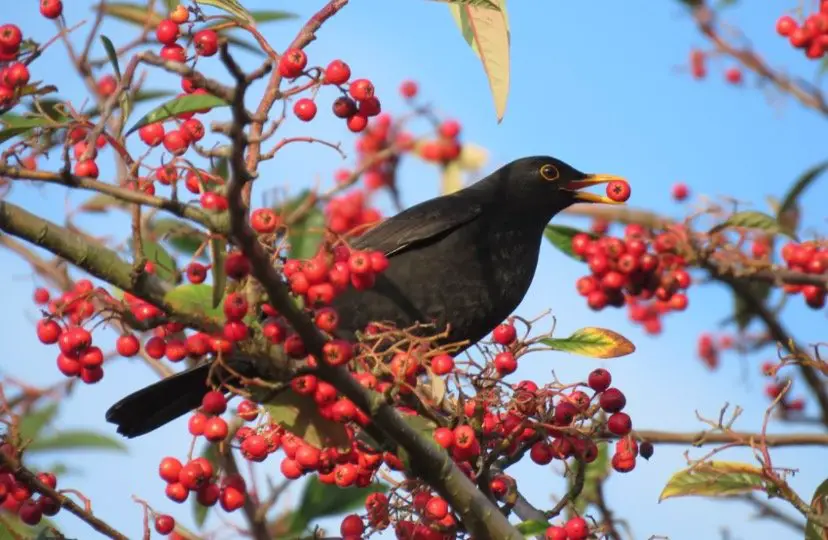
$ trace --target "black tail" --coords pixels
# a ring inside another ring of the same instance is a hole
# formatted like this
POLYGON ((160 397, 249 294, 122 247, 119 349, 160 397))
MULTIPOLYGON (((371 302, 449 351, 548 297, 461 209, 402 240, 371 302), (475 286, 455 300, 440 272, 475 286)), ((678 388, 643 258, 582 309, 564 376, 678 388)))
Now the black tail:
POLYGON ((210 389, 207 384, 210 367, 209 362, 187 370, 162 380, 129 395, 110 407, 106 414, 106 420, 118 426, 117 432, 129 438, 146 434, 162 426, 200 406, 203 397, 210 389))

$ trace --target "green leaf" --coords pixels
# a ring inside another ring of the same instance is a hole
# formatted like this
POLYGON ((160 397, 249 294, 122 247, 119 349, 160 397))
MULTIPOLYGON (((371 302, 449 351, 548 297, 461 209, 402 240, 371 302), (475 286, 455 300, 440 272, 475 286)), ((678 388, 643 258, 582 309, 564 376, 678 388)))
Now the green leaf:
MULTIPOLYGON (((58 127, 58 121, 51 119, 42 117, 24 117, 16 115, 7 114, 0 117, 0 121, 5 125, 4 129, 0 130, 0 144, 17 136, 24 134, 33 129, 47 127, 58 127)), ((59 120, 67 121, 66 117, 59 120)))
POLYGON ((583 231, 570 227, 562 225, 547 225, 544 232, 545 238, 561 252, 569 256, 578 260, 583 260, 579 256, 575 254, 572 248, 572 239, 579 234, 587 234, 592 240, 599 238, 595 234, 583 231))
MULTIPOLYGON (((290 243, 290 258, 307 259, 315 256, 324 237, 325 223, 325 216, 317 206, 313 206, 298 220, 291 225, 288 235, 290 243)), ((309 190, 305 190, 299 195, 284 205, 278 210, 279 214, 285 216, 291 213, 306 201, 308 197, 314 196, 309 190)))
POLYGON ((153 10, 148 10, 146 5, 142 5, 123 2, 106 2, 95 6, 96 9, 119 20, 141 26, 156 27, 164 18, 161 14, 153 10))
MULTIPOLYGON (((159 244, 153 241, 144 238, 142 241, 142 251, 147 260, 153 263, 155 267, 155 274, 162 280, 175 284, 178 280, 178 272, 176 262, 168 252, 159 244)), ((132 243, 131 239, 128 243, 132 249, 132 243)))
POLYGON ((567 338, 551 338, 541 339, 542 343, 555 350, 594 358, 607 359, 625 356, 635 351, 635 345, 622 335, 608 329, 593 327, 586 327, 578 330, 567 338))
POLYGON ((311 397, 298 395, 291 390, 286 390, 269 400, 265 406, 272 421, 280 425, 285 429, 303 439, 306 443, 318 448, 328 447, 345 448, 350 446, 348 435, 343 424, 329 420, 321 416, 319 409, 311 397))
POLYGON ((196 0, 199 5, 209 5, 220 9, 228 13, 234 17, 246 22, 253 22, 251 15, 241 4, 238 0, 196 0))
MULTIPOLYGON (((296 19, 299 16, 294 13, 280 10, 255 10, 251 11, 248 11, 248 16, 255 22, 260 24, 279 21, 296 19)), ((210 28, 218 26, 222 26, 226 23, 223 21, 218 21, 218 22, 207 26, 203 28, 210 28)))
POLYGON ((516 526, 517 530, 527 538, 543 535, 550 526, 548 522, 537 520, 528 520, 517 524, 516 526))
POLYGON ((24 441, 37 439, 42 430, 53 420, 57 413, 59 408, 57 403, 51 403, 47 405, 23 416, 18 427, 20 436, 24 441))
MULTIPOLYGON (((810 505, 811 509, 817 516, 821 516, 823 520, 828 519, 828 480, 825 480, 819 485, 814 494, 810 505)), ((809 519, 806 524, 805 535, 805 540, 828 540, 828 529, 809 519)))
POLYGON ((787 211, 793 209, 800 195, 820 176, 828 169, 828 161, 827 161, 814 166, 803 173, 791 187, 784 197, 777 212, 777 216, 780 216, 787 211))
POLYGON ((20 97, 31 96, 41 96, 56 93, 59 89, 53 85, 43 85, 39 82, 36 83, 28 84, 21 88, 18 92, 20 97))
POLYGON ((105 49, 108 57, 115 73, 117 80, 121 80, 121 73, 118 59, 117 52, 112 42, 108 37, 104 35, 100 35, 100 38, 105 49))
MULTIPOLYGON (((207 240, 207 234, 201 230, 194 227, 182 220, 170 218, 154 219, 150 224, 149 228, 154 237, 167 243, 178 251, 188 255, 193 255, 207 240)), ((204 249, 199 257, 203 260, 207 259, 204 249)))
MULTIPOLYGON (((220 458, 217 444, 206 444, 201 452, 201 456, 207 459, 213 466, 215 470, 220 470, 220 458)), ((194 520, 197 527, 201 529, 206 520, 208 514, 211 507, 205 506, 198 503, 197 498, 192 497, 194 520)))
POLYGON ((707 234, 713 234, 729 228, 742 228, 759 230, 771 234, 782 234, 790 237, 796 240, 794 232, 782 227, 776 218, 762 212, 756 211, 744 211, 735 213, 722 223, 714 226, 707 234))
POLYGON ((710 461, 675 473, 668 481, 659 498, 659 502, 672 497, 695 496, 715 497, 730 496, 748 493, 754 491, 765 491, 768 484, 765 479, 762 469, 753 465, 735 462, 724 462, 710 461))
POLYGON ((84 449, 112 450, 120 452, 126 452, 126 446, 119 440, 103 434, 85 430, 66 430, 50 436, 38 438, 27 447, 27 452, 44 451, 84 449))
POLYGON ((213 236, 210 241, 212 257, 213 291, 213 295, 212 300, 214 308, 218 308, 221 304, 222 299, 224 296, 227 278, 225 270, 225 266, 227 243, 225 239, 218 236, 213 236))
POLYGON ((459 163, 455 160, 445 165, 442 171, 441 180, 441 194, 445 195, 453 193, 461 189, 463 181, 462 172, 459 163))
POLYGON ((297 509, 293 514, 293 519, 287 534, 299 533, 307 529, 313 521, 321 518, 340 515, 361 508, 364 504, 369 494, 387 491, 387 486, 379 483, 374 483, 362 488, 356 487, 343 489, 333 485, 323 484, 315 475, 308 478, 297 509))
POLYGON ((172 12, 179 4, 179 0, 164 0, 164 4, 168 11, 168 12, 172 12))
POLYGON ((54 534, 54 530, 60 531, 53 522, 44 516, 35 528, 27 525, 23 523, 15 516, 3 511, 0 515, 5 526, 0 527, 0 540, 18 540, 23 539, 30 540, 52 540, 60 537, 54 534))
POLYGON ((492 0, 431 0, 434 1, 453 4, 459 5, 475 7, 490 10, 501 11, 500 6, 492 0))
POLYGON ((218 159, 213 167, 211 167, 211 174, 228 181, 230 176, 229 161, 227 157, 222 157, 218 159))
POLYGON ((145 125, 165 120, 184 113, 197 112, 202 110, 228 106, 228 103, 222 99, 209 94, 191 94, 172 99, 148 113, 127 131, 126 135, 133 133, 145 125))
MULTIPOLYGON (((749 309, 741 295, 734 294, 734 314, 733 319, 740 330, 745 330, 751 321, 756 317, 756 313, 749 309)), ((770 282, 751 280, 743 280, 745 285, 754 297, 761 302, 765 302, 772 290, 772 285, 770 282)))
POLYGON ((456 22, 466 40, 480 60, 486 73, 495 105, 496 114, 498 123, 502 121, 508 97, 510 80, 510 33, 505 0, 492 0, 500 9, 499 11, 475 6, 452 3, 449 7, 456 22))
POLYGON ((165 301, 176 309, 222 321, 224 320, 224 316, 223 309, 213 307, 213 287, 206 284, 184 284, 178 286, 170 291, 165 295, 165 301))

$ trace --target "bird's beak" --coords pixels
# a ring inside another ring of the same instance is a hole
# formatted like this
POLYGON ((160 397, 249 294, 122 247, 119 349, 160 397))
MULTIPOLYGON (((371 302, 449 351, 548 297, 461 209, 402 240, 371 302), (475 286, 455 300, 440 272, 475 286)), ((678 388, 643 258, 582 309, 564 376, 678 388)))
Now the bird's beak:
POLYGON ((606 184, 613 181, 627 181, 622 177, 609 174, 588 174, 585 179, 569 182, 564 185, 564 189, 574 192, 573 197, 579 202, 613 204, 624 204, 623 202, 615 201, 606 196, 579 190, 585 189, 598 184, 606 184))

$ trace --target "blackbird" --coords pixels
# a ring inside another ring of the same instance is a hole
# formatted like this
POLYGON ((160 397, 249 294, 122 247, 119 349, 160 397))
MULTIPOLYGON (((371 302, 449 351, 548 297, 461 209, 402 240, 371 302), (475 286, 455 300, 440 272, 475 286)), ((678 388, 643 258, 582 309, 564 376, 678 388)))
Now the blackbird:
MULTIPOLYGON (((577 202, 617 204, 607 197, 579 190, 594 185, 621 179, 615 175, 585 174, 554 157, 536 156, 514 160, 487 177, 457 192, 420 203, 382 222, 349 243, 353 249, 382 251, 389 258, 389 266, 368 290, 348 289, 335 298, 333 305, 340 317, 338 337, 351 338, 371 322, 380 321, 394 324, 398 328, 409 328, 417 324, 431 325, 435 334, 449 330, 437 343, 464 343, 456 349, 458 353, 479 341, 511 314, 525 296, 535 273, 545 226, 557 213, 577 202)), ((161 380, 126 397, 107 410, 106 419, 118 426, 118 432, 130 438, 147 433, 198 407, 209 386, 210 363, 206 363, 161 380)), ((257 375, 254 364, 239 357, 226 360, 235 371, 248 378, 257 375)))

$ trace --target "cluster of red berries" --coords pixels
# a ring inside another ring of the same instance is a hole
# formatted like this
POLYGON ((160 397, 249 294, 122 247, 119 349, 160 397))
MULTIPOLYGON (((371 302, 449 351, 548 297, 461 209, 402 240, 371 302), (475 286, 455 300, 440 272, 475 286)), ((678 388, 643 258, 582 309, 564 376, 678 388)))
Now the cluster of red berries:
MULTIPOLYGON (((336 295, 342 292, 350 285, 359 290, 364 290, 373 286, 377 274, 381 273, 388 268, 389 261, 381 251, 352 251, 347 246, 341 245, 335 248, 330 258, 322 254, 305 261, 290 259, 286 261, 283 270, 285 276, 288 280, 292 292, 305 300, 307 306, 329 306, 336 295)), ((325 330, 332 333, 334 327, 325 330)))
MULTIPOLYGON (((790 242, 783 246, 781 253, 782 258, 790 270, 817 276, 828 276, 828 244, 819 244, 815 242, 808 242, 800 243, 790 242)), ((828 290, 823 286, 812 284, 785 284, 784 289, 788 295, 802 294, 807 305, 813 309, 821 309, 825 307, 828 290)))
MULTIPOLYGON (((381 213, 375 208, 368 206, 368 195, 362 190, 353 190, 343 195, 332 198, 325 208, 326 218, 326 226, 335 234, 349 234, 354 237, 382 219, 381 213)), ((338 173, 338 177, 350 176, 349 172, 344 170, 338 173)), ((366 177, 366 184, 369 178, 366 177)))
MULTIPOLYGON (((707 74, 707 54, 700 50, 695 49, 690 52, 690 68, 693 78, 700 80, 706 78, 707 74)), ((743 74, 740 68, 734 66, 726 69, 723 75, 727 83, 734 85, 740 85, 743 81, 743 74)))
MULTIPOLYGON (((173 457, 164 457, 159 464, 159 475, 167 484, 165 490, 167 497, 174 502, 182 503, 187 500, 191 492, 195 492, 198 503, 204 506, 211 507, 218 503, 225 512, 232 512, 242 507, 246 496, 246 485, 244 479, 239 475, 228 475, 218 478, 211 462, 203 457, 197 457, 184 464, 179 460, 173 457)), ((161 529, 157 532, 164 534, 169 534, 176 524, 165 518, 163 522, 165 533, 161 529)))
POLYGON ((720 354, 721 352, 732 348, 734 341, 732 336, 726 334, 721 336, 716 340, 710 333, 703 333, 699 338, 697 344, 697 354, 702 361, 709 369, 714 370, 719 366, 720 354))
POLYGON ((822 0, 818 11, 807 16, 801 25, 791 16, 781 16, 776 23, 776 31, 780 36, 787 37, 792 47, 803 50, 806 57, 812 60, 822 58, 828 48, 828 1, 822 0))
MULTIPOLYGON (((335 116, 345 120, 350 132, 359 133, 366 129, 369 119, 380 114, 381 104, 375 93, 374 83, 364 78, 351 80, 351 70, 348 64, 338 59, 331 61, 326 68, 308 68, 308 56, 302 49, 293 48, 286 51, 279 57, 278 70, 280 75, 287 79, 294 80, 304 75, 312 78, 309 72, 318 71, 321 75, 321 84, 337 86, 343 94, 332 103, 332 111, 335 116)), ((293 110, 295 116, 302 121, 309 122, 315 118, 318 108, 313 98, 300 98, 294 103, 293 110)))
POLYGON ((18 98, 20 89, 27 85, 30 79, 30 73, 26 64, 17 60, 19 55, 23 38, 20 28, 13 24, 0 25, 0 67, 0 103, 0 107, 6 107, 12 105, 18 98))
POLYGON ((545 540, 584 540, 589 537, 590 531, 589 525, 584 518, 575 516, 562 525, 550 526, 545 532, 545 540))
MULTIPOLYGON (((57 514, 61 507, 59 503, 51 497, 44 495, 36 497, 28 485, 14 477, 13 471, 0 467, 0 508, 19 517, 20 521, 31 526, 37 525, 44 516, 53 516, 57 514)), ((36 475, 39 481, 52 489, 56 489, 57 479, 54 474, 47 472, 41 472, 36 475)), ((6 443, 0 445, 0 451, 11 457, 16 457, 17 450, 10 444, 6 443)))
POLYGON ((57 358, 58 369, 67 377, 77 377, 87 384, 98 383, 104 376, 103 366, 104 356, 100 348, 92 344, 92 334, 81 325, 90 319, 96 312, 92 299, 96 292, 92 283, 88 280, 79 280, 71 291, 65 293, 58 299, 50 300, 49 292, 42 287, 35 290, 35 302, 40 305, 48 304, 49 316, 38 321, 36 331, 39 340, 47 345, 57 344, 60 351, 57 358), (59 321, 63 321, 65 326, 60 325, 59 321))
POLYGON ((579 294, 585 297, 590 308, 597 311, 609 306, 616 307, 628 306, 630 319, 634 322, 641 324, 648 333, 657 334, 661 332, 661 316, 668 312, 685 310, 689 300, 684 292, 691 284, 691 277, 685 268, 687 262, 677 253, 678 235, 672 232, 663 232, 653 236, 639 225, 631 224, 626 227, 624 238, 606 236, 596 239, 585 233, 576 234, 572 240, 572 251, 586 261, 591 273, 579 279, 576 284, 579 294))

